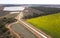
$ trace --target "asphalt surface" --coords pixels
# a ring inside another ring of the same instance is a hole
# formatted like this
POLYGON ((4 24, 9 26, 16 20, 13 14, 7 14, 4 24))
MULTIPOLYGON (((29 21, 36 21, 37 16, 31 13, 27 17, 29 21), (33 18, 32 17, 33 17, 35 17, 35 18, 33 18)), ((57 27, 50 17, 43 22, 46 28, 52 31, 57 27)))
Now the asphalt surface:
POLYGON ((18 23, 16 23, 11 26, 12 30, 13 30, 19 34, 20 34, 21 37, 26 38, 37 38, 35 35, 22 25, 18 23))

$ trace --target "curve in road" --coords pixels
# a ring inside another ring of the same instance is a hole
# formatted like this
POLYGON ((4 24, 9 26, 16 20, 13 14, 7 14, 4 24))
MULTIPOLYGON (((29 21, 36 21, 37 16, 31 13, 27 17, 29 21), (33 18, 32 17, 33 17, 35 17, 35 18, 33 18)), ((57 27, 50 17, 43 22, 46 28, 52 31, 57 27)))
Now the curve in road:
POLYGON ((37 38, 35 35, 22 25, 18 23, 16 23, 12 25, 11 28, 19 34, 22 36, 20 37, 27 38, 37 38))

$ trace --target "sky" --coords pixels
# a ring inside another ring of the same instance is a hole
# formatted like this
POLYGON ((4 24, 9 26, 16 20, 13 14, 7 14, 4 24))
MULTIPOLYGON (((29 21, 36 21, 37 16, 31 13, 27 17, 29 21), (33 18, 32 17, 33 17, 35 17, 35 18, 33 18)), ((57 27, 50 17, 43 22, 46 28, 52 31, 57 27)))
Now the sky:
POLYGON ((60 4, 60 0, 0 0, 0 4, 60 4))

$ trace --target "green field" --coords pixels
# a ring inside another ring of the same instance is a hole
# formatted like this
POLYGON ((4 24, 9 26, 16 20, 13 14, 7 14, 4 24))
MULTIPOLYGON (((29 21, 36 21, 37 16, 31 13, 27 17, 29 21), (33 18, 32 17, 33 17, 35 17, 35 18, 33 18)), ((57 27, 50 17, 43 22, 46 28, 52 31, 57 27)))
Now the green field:
POLYGON ((47 34, 53 37, 54 38, 60 38, 60 13, 55 13, 57 14, 45 15, 47 16, 42 16, 35 18, 29 19, 26 21, 32 24, 32 25, 39 29, 40 29, 47 34))

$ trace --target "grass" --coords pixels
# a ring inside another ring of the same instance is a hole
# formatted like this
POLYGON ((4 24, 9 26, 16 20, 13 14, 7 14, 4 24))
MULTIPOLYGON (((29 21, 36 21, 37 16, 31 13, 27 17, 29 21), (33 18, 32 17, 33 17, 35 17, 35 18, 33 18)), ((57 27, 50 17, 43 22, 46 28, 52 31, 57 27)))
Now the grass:
POLYGON ((54 38, 60 38, 60 13, 55 13, 57 14, 53 14, 45 16, 41 16, 36 18, 29 19, 26 21, 32 24, 32 25, 39 29, 40 29, 47 34, 53 37, 54 38))

